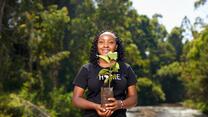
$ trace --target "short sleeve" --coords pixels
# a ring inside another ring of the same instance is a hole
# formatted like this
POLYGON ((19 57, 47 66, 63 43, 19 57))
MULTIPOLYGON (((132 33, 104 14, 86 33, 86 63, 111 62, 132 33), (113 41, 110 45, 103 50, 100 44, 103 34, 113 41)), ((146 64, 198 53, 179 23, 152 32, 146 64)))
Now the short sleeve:
POLYGON ((88 74, 86 73, 88 73, 87 69, 83 66, 82 66, 76 76, 73 82, 74 87, 75 86, 78 86, 84 89, 87 87, 87 80, 88 74))
POLYGON ((137 78, 136 80, 137 76, 131 67, 132 66, 128 66, 127 73, 127 84, 128 86, 136 84, 137 80, 137 78))

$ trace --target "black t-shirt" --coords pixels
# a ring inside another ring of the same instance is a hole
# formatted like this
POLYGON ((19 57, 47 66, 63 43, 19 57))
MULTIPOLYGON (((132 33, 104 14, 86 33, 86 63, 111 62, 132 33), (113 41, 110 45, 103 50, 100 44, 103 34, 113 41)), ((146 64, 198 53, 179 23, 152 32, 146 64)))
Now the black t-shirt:
MULTIPOLYGON (((100 103, 101 99, 100 94, 100 90, 104 83, 105 77, 101 76, 98 76, 99 71, 103 68, 98 65, 95 65, 91 63, 89 63, 84 65, 83 65, 78 73, 75 78, 73 84, 87 90, 86 95, 86 99, 93 102, 101 104, 100 103)), ((120 67, 120 68, 118 73, 115 73, 117 77, 111 82, 111 86, 113 87, 114 97, 118 100, 122 100, 126 99, 128 86, 133 85, 137 82, 136 77, 136 75, 130 66, 131 65, 129 65, 125 63, 119 63, 120 67)), ((126 113, 126 109, 119 109, 113 113, 112 117, 124 117, 126 116, 125 111, 126 113)), ((98 117, 97 112, 94 110, 84 110, 84 117, 98 117)))

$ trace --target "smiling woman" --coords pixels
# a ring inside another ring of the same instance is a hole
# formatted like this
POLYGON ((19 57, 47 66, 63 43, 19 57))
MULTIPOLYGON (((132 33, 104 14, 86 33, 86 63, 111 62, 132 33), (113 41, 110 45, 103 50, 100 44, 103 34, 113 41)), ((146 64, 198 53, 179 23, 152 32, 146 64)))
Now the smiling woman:
POLYGON ((114 33, 109 31, 105 31, 96 36, 92 44, 90 56, 90 63, 83 65, 78 73, 75 78, 73 83, 74 85, 73 96, 72 100, 74 105, 79 108, 83 109, 83 117, 98 117, 100 116, 105 117, 126 117, 126 109, 135 106, 137 103, 137 93, 135 83, 136 85, 136 76, 133 70, 128 64, 124 62, 124 52, 123 47, 121 41, 118 36, 114 33), (111 86, 113 87, 113 96, 107 99, 107 104, 101 106, 101 89, 104 85, 106 80, 114 75, 117 78, 113 78, 111 82, 111 86), (84 95, 84 91, 87 91, 85 99, 84 95), (116 70, 111 70, 115 65, 116 70), (114 71, 112 72, 103 72, 101 71, 114 71))
POLYGON ((98 53, 101 55, 105 55, 109 52, 111 51, 112 52, 116 50, 117 46, 115 38, 116 38, 114 34, 109 32, 105 32, 101 34, 99 38, 97 46, 98 50, 98 53))

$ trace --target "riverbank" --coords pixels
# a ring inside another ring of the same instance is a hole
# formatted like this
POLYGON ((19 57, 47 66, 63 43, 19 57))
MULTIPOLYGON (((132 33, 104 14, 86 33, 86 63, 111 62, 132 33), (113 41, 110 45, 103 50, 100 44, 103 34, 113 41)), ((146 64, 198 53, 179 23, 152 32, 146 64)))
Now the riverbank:
POLYGON ((136 107, 129 109, 128 109, 127 113, 127 117, 208 117, 208 116, 204 114, 197 110, 189 108, 183 107, 182 105, 178 104, 162 104, 164 105, 156 106, 142 106, 136 107))

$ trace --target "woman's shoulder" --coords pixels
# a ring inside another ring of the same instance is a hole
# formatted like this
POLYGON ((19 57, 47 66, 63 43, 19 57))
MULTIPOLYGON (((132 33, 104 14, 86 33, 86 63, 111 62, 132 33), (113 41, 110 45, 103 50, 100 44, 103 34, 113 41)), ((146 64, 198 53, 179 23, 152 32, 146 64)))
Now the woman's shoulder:
POLYGON ((131 67, 129 66, 131 65, 125 62, 119 62, 120 66, 122 66, 127 68, 131 67))
POLYGON ((88 70, 90 70, 94 65, 92 63, 89 63, 82 65, 82 68, 84 68, 88 70))

